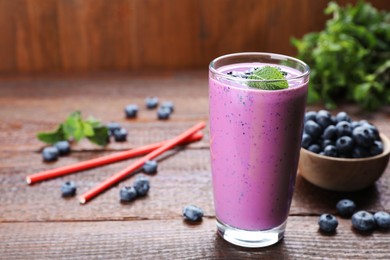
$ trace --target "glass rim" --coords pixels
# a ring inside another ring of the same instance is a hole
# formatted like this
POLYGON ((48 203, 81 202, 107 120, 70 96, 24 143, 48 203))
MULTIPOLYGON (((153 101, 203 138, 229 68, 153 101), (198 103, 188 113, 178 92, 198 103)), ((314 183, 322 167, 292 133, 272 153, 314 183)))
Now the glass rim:
POLYGON ((304 62, 296 58, 289 56, 281 54, 272 53, 264 52, 241 52, 235 53, 227 54, 220 56, 212 60, 209 64, 209 71, 218 76, 236 81, 245 82, 267 82, 290 81, 300 79, 309 76, 310 72, 310 67, 304 62), (234 57, 243 56, 250 56, 248 55, 266 56, 280 60, 289 60, 298 63, 304 67, 304 71, 302 74, 286 79, 282 79, 264 80, 256 79, 238 78, 228 74, 220 72, 215 68, 215 63, 223 59, 234 57))

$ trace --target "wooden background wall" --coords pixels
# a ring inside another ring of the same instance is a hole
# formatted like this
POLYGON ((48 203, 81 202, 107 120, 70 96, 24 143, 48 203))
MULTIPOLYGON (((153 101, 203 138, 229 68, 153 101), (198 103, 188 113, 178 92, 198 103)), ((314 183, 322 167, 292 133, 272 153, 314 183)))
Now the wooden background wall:
MULTIPOLYGON (((85 71, 155 69, 167 68, 172 69, 206 68, 210 60, 221 54, 244 51, 266 51, 295 55, 295 50, 290 43, 291 36, 300 37, 307 32, 322 30, 326 18, 323 11, 328 1, 322 0, 148 0, 0 0, 0 73, 5 73, 75 72, 85 71)), ((390 0, 371 0, 372 4, 380 9, 390 10, 390 0)), ((337 1, 341 4, 357 1, 337 1)))

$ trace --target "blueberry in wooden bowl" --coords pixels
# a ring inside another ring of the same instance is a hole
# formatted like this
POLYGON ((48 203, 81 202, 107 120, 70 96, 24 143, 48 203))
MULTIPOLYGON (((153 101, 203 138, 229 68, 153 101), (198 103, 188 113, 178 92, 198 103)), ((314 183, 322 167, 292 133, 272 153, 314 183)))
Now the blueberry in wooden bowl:
POLYGON ((302 141, 298 171, 301 176, 311 183, 317 186, 328 190, 344 192, 357 191, 368 187, 374 184, 380 177, 386 169, 389 161, 390 153, 390 141, 384 134, 380 133, 376 127, 366 121, 352 121, 345 112, 340 112, 336 117, 322 111, 317 112, 311 111, 307 113, 302 141), (325 116, 330 118, 330 120, 326 120, 320 117, 325 116))

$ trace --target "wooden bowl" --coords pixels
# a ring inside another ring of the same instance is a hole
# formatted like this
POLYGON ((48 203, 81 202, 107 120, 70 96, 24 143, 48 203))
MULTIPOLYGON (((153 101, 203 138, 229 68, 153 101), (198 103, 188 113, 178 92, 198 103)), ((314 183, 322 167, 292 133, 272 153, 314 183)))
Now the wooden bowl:
POLYGON ((361 190, 374 184, 377 179, 382 175, 386 168, 389 160, 390 150, 390 141, 385 135, 380 134, 384 147, 383 153, 375 156, 364 158, 355 159, 337 158, 320 155, 301 148, 299 163, 299 174, 313 184, 320 187, 328 190, 346 192, 361 190))

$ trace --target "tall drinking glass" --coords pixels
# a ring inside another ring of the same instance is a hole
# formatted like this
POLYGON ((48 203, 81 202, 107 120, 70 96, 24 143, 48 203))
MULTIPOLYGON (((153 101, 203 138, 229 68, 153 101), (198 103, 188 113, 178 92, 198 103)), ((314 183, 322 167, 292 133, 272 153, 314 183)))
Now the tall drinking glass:
POLYGON ((237 53, 218 57, 209 64, 210 150, 214 201, 218 233, 226 240, 234 244, 246 247, 262 247, 271 245, 283 238, 292 198, 297 170, 310 71, 308 66, 303 62, 297 59, 283 55, 268 53, 237 53), (252 83, 277 83, 282 80, 269 80, 249 79, 248 75, 256 68, 260 68, 267 65, 278 68, 285 76, 285 80, 288 84, 288 88, 273 90, 265 90, 252 87, 252 83))

